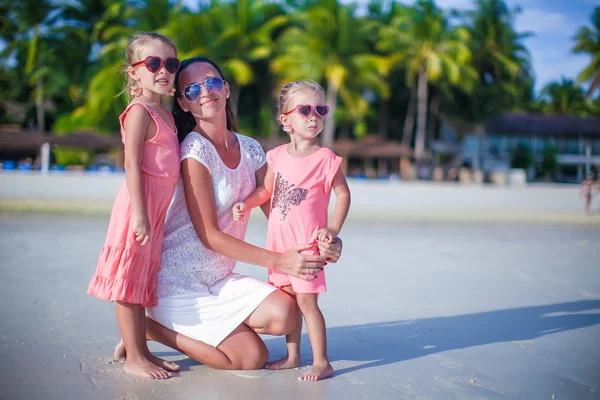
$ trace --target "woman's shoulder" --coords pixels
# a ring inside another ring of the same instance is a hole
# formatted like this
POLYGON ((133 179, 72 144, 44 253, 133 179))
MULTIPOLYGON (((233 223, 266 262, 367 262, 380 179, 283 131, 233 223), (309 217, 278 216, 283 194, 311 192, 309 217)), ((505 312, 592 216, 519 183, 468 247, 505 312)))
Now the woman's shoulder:
POLYGON ((244 134, 242 134, 238 132, 233 132, 237 137, 240 142, 246 145, 254 147, 262 147, 259 142, 255 139, 251 137, 244 134))
POLYGON ((212 146, 209 141, 197 132, 191 130, 180 144, 180 154, 182 160, 189 157, 193 158, 204 163, 208 160, 213 158, 212 146))

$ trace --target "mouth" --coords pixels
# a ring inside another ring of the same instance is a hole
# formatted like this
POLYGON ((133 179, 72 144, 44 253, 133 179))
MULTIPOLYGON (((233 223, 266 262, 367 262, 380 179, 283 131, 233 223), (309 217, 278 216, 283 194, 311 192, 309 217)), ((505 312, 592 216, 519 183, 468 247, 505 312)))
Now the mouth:
POLYGON ((199 104, 202 106, 207 105, 215 102, 217 100, 215 99, 211 99, 204 101, 199 104))
POLYGON ((167 86, 169 83, 167 79, 162 78, 157 80, 156 79, 156 83, 163 86, 167 86))

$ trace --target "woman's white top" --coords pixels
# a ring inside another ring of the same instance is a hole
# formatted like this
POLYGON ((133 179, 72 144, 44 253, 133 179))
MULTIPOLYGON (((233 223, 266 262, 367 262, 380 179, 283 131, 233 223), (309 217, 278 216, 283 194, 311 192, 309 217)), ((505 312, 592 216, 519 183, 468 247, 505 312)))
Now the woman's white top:
MULTIPOLYGON (((186 204, 182 182, 180 178, 175 189, 174 196, 166 217, 161 262, 157 277, 157 297, 162 298, 193 293, 210 292, 210 287, 234 271, 236 261, 204 247, 194 229, 186 204)), ((207 168, 212 178, 212 185, 216 202, 218 221, 221 231, 243 241, 245 235, 249 216, 249 212, 242 220, 233 221, 232 206, 243 200, 254 191, 256 184, 255 174, 266 162, 264 150, 256 140, 236 133, 239 143, 241 157, 238 166, 233 169, 226 167, 211 142, 196 132, 190 132, 180 146, 181 161, 190 158, 199 162, 207 168)))

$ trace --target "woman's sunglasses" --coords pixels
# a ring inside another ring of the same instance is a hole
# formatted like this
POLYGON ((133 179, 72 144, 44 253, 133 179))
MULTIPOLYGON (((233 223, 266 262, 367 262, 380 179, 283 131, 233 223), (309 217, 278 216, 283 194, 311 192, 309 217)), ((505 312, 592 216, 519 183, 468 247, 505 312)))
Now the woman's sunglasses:
POLYGON ((296 111, 305 117, 309 117, 314 110, 319 117, 323 118, 330 113, 330 109, 328 105, 320 105, 314 106, 306 104, 307 105, 298 104, 291 110, 284 114, 288 115, 293 112, 296 111))
POLYGON ((198 82, 190 84, 185 87, 182 92, 182 96, 187 100, 192 102, 197 100, 201 94, 202 86, 203 84, 209 92, 219 92, 223 90, 225 82, 224 80, 218 77, 211 77, 201 82, 198 82))
POLYGON ((146 67, 151 73, 155 73, 160 70, 163 65, 169 73, 174 74, 179 68, 180 62, 177 58, 171 57, 164 59, 164 60, 159 57, 155 56, 148 56, 143 60, 133 64, 132 68, 141 64, 145 64, 146 67))

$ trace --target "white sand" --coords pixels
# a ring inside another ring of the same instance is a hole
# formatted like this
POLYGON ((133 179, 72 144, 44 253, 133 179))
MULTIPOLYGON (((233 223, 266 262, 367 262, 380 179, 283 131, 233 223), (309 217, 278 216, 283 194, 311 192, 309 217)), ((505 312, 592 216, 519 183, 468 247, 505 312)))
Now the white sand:
MULTIPOLYGON (((349 180, 352 196, 352 206, 349 219, 365 221, 435 221, 458 222, 538 222, 600 225, 600 194, 594 198, 592 217, 583 215, 583 201, 579 194, 579 187, 574 185, 556 185, 532 184, 522 188, 500 187, 481 185, 438 184, 432 183, 349 180)), ((124 179, 123 174, 107 176, 74 173, 53 175, 46 177, 33 173, 18 173, 0 173, 0 211, 34 211, 41 212, 109 215, 116 192, 124 179)))
MULTIPOLYGON (((596 226, 541 224, 433 223, 399 222, 372 224, 350 220, 343 231, 346 247, 341 262, 327 267, 329 292, 320 297, 322 308, 328 324, 329 354, 337 373, 332 379, 317 383, 297 382, 300 371, 214 371, 160 345, 150 346, 160 356, 179 361, 184 370, 175 378, 165 381, 141 381, 122 374, 122 365, 109 359, 119 335, 114 317, 114 306, 85 294, 106 229, 108 218, 18 214, 0 214, 0 349, 3 362, 0 367, 0 398, 15 399, 358 399, 549 399, 600 399, 600 229, 596 226)), ((255 217, 246 236, 253 243, 264 244, 265 222, 255 217)), ((284 355, 283 338, 265 338, 273 359, 284 355)), ((266 270, 241 264, 237 271, 264 278, 266 270)), ((310 347, 305 333, 302 354, 305 363, 310 363, 310 347)))

